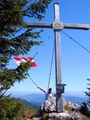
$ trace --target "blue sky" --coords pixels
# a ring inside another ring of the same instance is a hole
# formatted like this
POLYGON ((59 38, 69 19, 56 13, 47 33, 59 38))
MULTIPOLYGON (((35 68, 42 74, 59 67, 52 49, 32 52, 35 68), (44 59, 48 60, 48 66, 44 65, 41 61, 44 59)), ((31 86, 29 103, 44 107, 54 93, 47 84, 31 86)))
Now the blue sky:
MULTIPOLYGON (((90 78, 90 53, 87 52, 82 48, 72 41, 66 36, 61 32, 60 36, 61 38, 61 53, 62 73, 62 83, 68 84, 67 85, 65 88, 65 92, 73 91, 76 92, 83 91, 81 92, 86 91, 87 83, 87 78, 90 78)), ((38 47, 34 46, 28 54, 27 57, 29 56, 33 56, 39 49, 39 53, 34 60, 37 62, 38 65, 39 66, 30 70, 29 71, 29 75, 30 73, 32 79, 41 87, 46 90, 47 90, 48 81, 49 77, 50 65, 52 52, 54 41, 54 31, 51 29, 44 29, 44 31, 45 32, 41 33, 42 38, 37 40, 40 40, 47 41, 44 46, 38 47)), ((90 0, 58 0, 60 4, 60 19, 62 22, 69 23, 73 23, 90 24, 90 0)), ((90 50, 90 30, 87 31, 83 30, 75 30, 63 29, 65 30, 63 31, 72 37, 90 50)), ((16 91, 21 93, 21 94, 25 93, 26 94, 36 92, 40 92, 40 90, 36 88, 36 87, 29 78, 19 83, 15 83, 15 84, 9 91, 13 93, 14 92, 16 91)), ((52 2, 49 7, 46 14, 45 19, 42 20, 42 22, 53 22, 54 20, 54 13, 53 2, 52 2)), ((53 92, 55 92, 55 59, 54 57, 53 64, 52 73, 51 77, 51 81, 50 85, 53 89, 53 92)), ((39 22, 35 19, 31 19, 27 21, 30 22, 39 22)), ((11 66, 16 67, 17 67, 13 60, 12 62, 11 60, 11 66)))

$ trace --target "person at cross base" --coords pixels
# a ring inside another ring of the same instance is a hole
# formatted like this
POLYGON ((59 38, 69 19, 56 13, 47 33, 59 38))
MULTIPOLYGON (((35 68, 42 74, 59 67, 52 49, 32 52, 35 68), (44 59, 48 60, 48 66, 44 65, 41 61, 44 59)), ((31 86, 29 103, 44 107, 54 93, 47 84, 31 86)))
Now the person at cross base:
POLYGON ((40 90, 44 92, 46 96, 45 100, 51 99, 52 97, 52 88, 49 88, 48 91, 49 92, 47 92, 41 88, 39 87, 38 87, 40 90))

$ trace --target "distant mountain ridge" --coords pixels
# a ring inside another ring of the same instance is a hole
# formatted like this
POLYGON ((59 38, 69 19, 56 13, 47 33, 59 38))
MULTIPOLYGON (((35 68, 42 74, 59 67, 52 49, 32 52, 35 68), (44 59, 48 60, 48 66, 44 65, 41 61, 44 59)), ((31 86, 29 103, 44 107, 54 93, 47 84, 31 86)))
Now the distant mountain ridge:
MULTIPOLYGON (((21 97, 21 99, 23 99, 29 102, 34 106, 39 107, 45 100, 45 95, 43 94, 38 93, 36 94, 31 94, 21 97)), ((64 97, 66 100, 76 104, 81 104, 83 102, 87 101, 87 97, 83 97, 69 96, 65 95, 64 97)))

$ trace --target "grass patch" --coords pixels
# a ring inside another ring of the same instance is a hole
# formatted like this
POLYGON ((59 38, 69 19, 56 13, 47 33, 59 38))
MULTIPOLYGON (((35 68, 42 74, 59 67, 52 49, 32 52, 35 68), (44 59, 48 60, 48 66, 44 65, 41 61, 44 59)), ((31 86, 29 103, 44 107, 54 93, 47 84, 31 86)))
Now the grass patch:
POLYGON ((68 102, 67 105, 63 108, 67 111, 71 111, 72 108, 70 106, 68 102))
POLYGON ((25 120, 26 118, 30 118, 34 116, 39 113, 39 110, 37 109, 35 109, 31 107, 26 107, 23 112, 21 120, 25 120))

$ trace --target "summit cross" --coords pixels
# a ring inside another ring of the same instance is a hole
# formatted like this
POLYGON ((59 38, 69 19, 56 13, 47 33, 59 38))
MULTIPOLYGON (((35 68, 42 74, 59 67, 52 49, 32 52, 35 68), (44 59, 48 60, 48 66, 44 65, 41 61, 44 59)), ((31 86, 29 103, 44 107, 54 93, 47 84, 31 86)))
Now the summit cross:
POLYGON ((56 110, 59 114, 59 112, 63 112, 64 108, 62 98, 62 93, 64 93, 64 88, 65 84, 62 84, 61 73, 61 55, 60 40, 60 31, 62 31, 64 29, 70 29, 89 30, 90 28, 88 24, 70 24, 64 23, 60 21, 59 5, 59 3, 55 3, 54 6, 54 12, 55 10, 54 15, 55 19, 54 22, 45 22, 47 23, 43 22, 31 22, 26 24, 27 27, 34 28, 50 28, 54 29, 55 39, 55 64, 56 68, 55 66, 56 70, 55 69, 56 73, 56 110))

